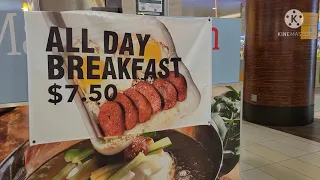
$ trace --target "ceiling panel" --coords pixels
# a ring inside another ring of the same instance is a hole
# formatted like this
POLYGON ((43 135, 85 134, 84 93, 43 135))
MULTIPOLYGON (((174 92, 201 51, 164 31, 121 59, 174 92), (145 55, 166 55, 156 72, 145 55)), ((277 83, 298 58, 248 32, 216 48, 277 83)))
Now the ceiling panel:
MULTIPOLYGON (((218 16, 224 16, 232 14, 240 13, 240 6, 241 2, 243 2, 246 0, 217 0, 218 12, 218 16)), ((181 0, 184 2, 182 3, 188 4, 190 8, 199 6, 205 8, 212 7, 210 8, 214 7, 214 0, 181 0)), ((7 10, 20 9, 22 0, 0 0, 0 10, 7 10)))
MULTIPOLYGON (((182 15, 184 16, 188 16, 205 17, 212 16, 213 14, 214 1, 212 0, 181 0, 182 6, 182 15)), ((177 0, 176 2, 178 2, 177 0)))
MULTIPOLYGON (((212 11, 212 8, 216 5, 214 5, 215 0, 181 0, 181 1, 183 5, 183 15, 187 16, 191 15, 192 16, 211 16, 215 14, 213 9, 212 11)), ((217 0, 218 17, 233 14, 240 13, 241 2, 244 2, 244 0, 217 0)))
POLYGON ((244 0, 217 0, 218 14, 218 16, 224 16, 232 14, 240 13, 241 3, 244 3, 244 0))

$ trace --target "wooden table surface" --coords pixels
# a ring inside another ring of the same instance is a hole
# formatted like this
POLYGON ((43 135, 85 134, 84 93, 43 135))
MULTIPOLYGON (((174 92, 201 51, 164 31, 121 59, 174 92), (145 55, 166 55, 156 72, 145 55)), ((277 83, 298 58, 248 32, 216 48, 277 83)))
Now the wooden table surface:
POLYGON ((28 106, 24 106, 22 107, 18 107, 12 111, 0 116, 0 163, 12 152, 21 144, 29 139, 29 125, 28 106))

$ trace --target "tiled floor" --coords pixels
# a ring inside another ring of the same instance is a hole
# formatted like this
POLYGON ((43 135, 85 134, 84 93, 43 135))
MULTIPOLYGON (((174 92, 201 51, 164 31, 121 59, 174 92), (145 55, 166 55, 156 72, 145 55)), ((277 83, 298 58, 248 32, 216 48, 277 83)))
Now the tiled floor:
POLYGON ((265 127, 257 125, 244 121, 242 125, 241 139, 242 147, 240 169, 241 167, 241 179, 244 180, 320 180, 320 143, 312 141, 265 127))

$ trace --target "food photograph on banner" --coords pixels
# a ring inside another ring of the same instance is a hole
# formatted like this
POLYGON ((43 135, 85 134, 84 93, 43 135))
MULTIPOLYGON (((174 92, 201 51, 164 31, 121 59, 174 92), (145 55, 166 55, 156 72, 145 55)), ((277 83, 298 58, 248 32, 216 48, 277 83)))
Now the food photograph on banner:
MULTIPOLYGON (((157 180, 168 179, 179 179, 183 178, 196 179, 214 179, 219 171, 222 160, 222 151, 220 138, 212 126, 198 126, 196 127, 189 127, 180 129, 140 134, 140 135, 107 140, 105 145, 109 145, 109 149, 108 154, 101 152, 88 140, 70 141, 30 146, 29 142, 24 143, 3 162, 5 162, 0 169, 3 174, 2 178, 13 177, 17 178, 38 179, 89 179, 122 179, 119 177, 136 175, 131 179, 153 179, 157 180), (120 144, 124 147, 115 147, 120 144), (208 142, 215 142, 208 144, 208 142)), ((14 133, 12 135, 15 140, 22 140, 27 138, 28 131, 27 126, 27 107, 19 107, 11 114, 20 114, 13 121, 22 125, 10 127, 9 131, 17 131, 18 128, 23 128, 23 134, 14 133)), ((16 144, 10 144, 7 141, 6 145, 13 147, 16 144)), ((3 116, 1 120, 9 117, 3 116)))
MULTIPOLYGON (((18 40, 17 48, 26 41, 26 52, 24 70, 28 78, 21 80, 26 84, 18 89, 26 94, 22 99, 13 99, 12 102, 28 101, 24 104, 0 114, 0 179, 55 180, 185 180, 240 180, 239 162, 241 108, 241 94, 242 86, 239 82, 239 62, 240 41, 240 20, 216 19, 208 17, 164 17, 160 14, 154 16, 120 14, 116 13, 92 11, 79 11, 57 12, 32 11, 18 14, 19 18, 13 18, 16 30, 25 27, 24 38, 18 40), (239 26, 239 34, 237 29, 229 30, 229 26, 239 26), (16 23, 22 16, 23 22, 16 23)), ((164 11, 164 1, 141 1, 140 6, 144 11, 164 11)), ((11 26, 5 26, 3 34, 9 36, 11 26)), ((6 50, 10 53, 12 46, 7 42, 6 50)), ((0 27, 7 24, 5 20, 0 19, 0 27)), ((14 65, 6 70, 14 72, 14 65)), ((0 100, 9 95, 0 94, 0 100)))
POLYGON ((233 84, 213 85, 213 92, 211 109, 213 122, 217 126, 217 130, 222 140, 223 150, 224 154, 223 163, 220 174, 222 180, 229 179, 235 180, 239 179, 240 171, 240 128, 242 116, 241 110, 242 106, 242 94, 241 92, 242 88, 242 84, 236 83, 238 84, 233 84))

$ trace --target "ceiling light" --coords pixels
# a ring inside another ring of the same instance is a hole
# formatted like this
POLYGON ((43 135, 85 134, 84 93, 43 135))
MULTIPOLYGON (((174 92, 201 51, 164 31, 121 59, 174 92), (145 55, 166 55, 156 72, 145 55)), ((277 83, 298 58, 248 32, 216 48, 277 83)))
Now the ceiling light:
POLYGON ((29 7, 28 9, 28 4, 25 2, 23 2, 21 10, 22 9, 24 11, 28 11, 29 7))

